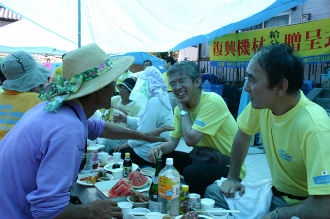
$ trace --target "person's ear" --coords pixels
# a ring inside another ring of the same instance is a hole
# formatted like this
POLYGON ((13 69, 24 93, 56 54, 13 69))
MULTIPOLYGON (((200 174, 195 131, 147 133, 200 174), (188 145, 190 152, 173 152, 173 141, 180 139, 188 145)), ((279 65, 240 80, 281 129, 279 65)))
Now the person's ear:
POLYGON ((197 86, 198 88, 201 84, 201 77, 199 77, 195 79, 194 82, 197 86))
POLYGON ((277 94, 280 96, 284 95, 284 93, 285 95, 288 89, 288 80, 286 79, 282 79, 278 85, 277 90, 277 94))

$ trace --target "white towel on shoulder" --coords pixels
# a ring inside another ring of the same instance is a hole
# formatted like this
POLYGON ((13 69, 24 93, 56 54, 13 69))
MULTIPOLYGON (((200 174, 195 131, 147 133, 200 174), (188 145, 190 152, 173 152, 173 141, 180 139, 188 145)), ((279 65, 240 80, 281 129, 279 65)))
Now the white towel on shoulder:
MULTIPOLYGON (((272 193, 271 189, 272 185, 272 179, 264 179, 259 181, 253 182, 245 182, 243 179, 242 183, 245 187, 245 192, 243 196, 240 196, 238 190, 235 194, 234 198, 225 198, 230 209, 233 210, 239 210, 241 213, 234 213, 235 219, 260 219, 270 211, 271 200, 272 198, 272 193)), ((222 178, 216 181, 217 185, 220 187, 222 183, 227 178, 222 178)))

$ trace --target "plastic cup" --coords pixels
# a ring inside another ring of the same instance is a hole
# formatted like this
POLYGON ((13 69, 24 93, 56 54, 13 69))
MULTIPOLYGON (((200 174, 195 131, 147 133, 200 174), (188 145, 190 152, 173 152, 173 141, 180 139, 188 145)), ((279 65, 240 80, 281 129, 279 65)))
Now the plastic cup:
POLYGON ((128 219, 130 215, 128 213, 132 210, 133 204, 130 202, 118 202, 118 207, 120 207, 122 209, 123 219, 128 219))
POLYGON ((201 201, 201 206, 203 210, 209 210, 213 208, 214 208, 215 201, 213 199, 207 198, 202 198, 201 201))
POLYGON ((115 168, 117 169, 112 169, 111 171, 112 173, 112 177, 113 175, 114 179, 121 179, 123 176, 123 168, 115 168))
POLYGON ((114 159, 114 163, 120 162, 121 160, 121 152, 114 152, 113 155, 114 159))

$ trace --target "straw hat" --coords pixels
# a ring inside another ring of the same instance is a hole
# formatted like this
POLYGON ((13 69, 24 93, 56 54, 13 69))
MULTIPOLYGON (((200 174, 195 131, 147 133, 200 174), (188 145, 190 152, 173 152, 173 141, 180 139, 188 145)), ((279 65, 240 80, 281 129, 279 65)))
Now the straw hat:
MULTIPOLYGON (((86 71, 94 68, 105 62, 109 57, 97 44, 93 43, 67 53, 63 58, 62 72, 65 80, 69 80, 76 75, 86 71)), ((101 89, 109 84, 114 81, 120 75, 132 65, 134 61, 134 57, 130 56, 122 56, 120 57, 114 57, 110 59, 112 64, 112 68, 108 71, 90 80, 84 81, 79 89, 76 93, 72 93, 66 100, 70 100, 78 98, 92 93, 101 89)))
POLYGON ((9 55, 1 61, 0 67, 2 72, 6 79, 3 83, 3 88, 7 90, 14 90, 20 92, 26 92, 45 83, 47 80, 51 72, 49 70, 38 63, 35 60, 31 55, 26 52, 22 51, 18 51, 9 55))

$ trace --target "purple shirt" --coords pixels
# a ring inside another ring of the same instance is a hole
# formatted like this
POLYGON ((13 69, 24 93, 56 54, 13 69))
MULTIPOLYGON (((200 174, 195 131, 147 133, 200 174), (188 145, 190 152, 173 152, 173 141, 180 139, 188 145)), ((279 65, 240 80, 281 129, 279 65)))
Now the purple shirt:
POLYGON ((58 113, 44 111, 45 102, 39 104, 26 113, 14 127, 0 142, 0 217, 5 218, 53 218, 60 214, 69 203, 69 190, 71 186, 75 181, 78 173, 84 148, 86 144, 87 136, 92 140, 98 137, 103 131, 105 124, 102 120, 87 120, 82 108, 77 104, 70 102, 62 106, 58 113))

